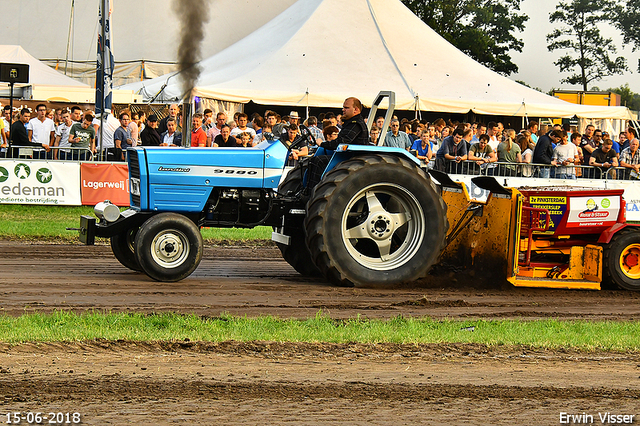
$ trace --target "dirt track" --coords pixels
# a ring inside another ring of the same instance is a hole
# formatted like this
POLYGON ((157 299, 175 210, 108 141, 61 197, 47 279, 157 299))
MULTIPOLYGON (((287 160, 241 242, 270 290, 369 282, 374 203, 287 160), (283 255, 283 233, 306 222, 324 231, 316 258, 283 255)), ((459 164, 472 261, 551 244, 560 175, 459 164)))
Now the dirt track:
MULTIPOLYGON (((315 424, 559 424, 560 413, 590 414, 599 425, 598 413, 640 415, 640 354, 586 353, 461 345, 369 345, 283 344, 271 342, 206 344, 194 342, 163 343, 95 342, 91 343, 0 345, 0 393, 5 411, 81 412, 85 424, 315 424)), ((223 312, 241 315, 269 314, 303 319, 320 311, 336 319, 356 316, 386 318, 398 315, 443 318, 536 318, 636 320, 640 312, 640 294, 618 291, 586 292, 512 288, 501 283, 473 287, 451 276, 418 283, 411 288, 377 289, 334 288, 319 280, 303 279, 281 260, 276 248, 206 248, 204 261, 193 276, 177 284, 156 283, 119 265, 107 246, 33 245, 2 242, 0 289, 3 312, 10 315, 58 309, 152 312, 173 311, 215 316, 223 312)), ((0 423, 8 419, 0 412, 0 423)))

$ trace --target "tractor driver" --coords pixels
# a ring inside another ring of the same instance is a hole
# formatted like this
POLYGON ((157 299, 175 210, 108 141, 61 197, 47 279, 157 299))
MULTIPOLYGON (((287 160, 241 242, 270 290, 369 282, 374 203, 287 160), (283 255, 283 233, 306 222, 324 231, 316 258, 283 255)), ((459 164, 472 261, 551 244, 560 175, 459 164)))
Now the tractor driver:
MULTIPOLYGON (((349 97, 344 101, 342 111, 342 119, 343 125, 336 139, 329 141, 321 142, 320 147, 330 150, 334 150, 341 144, 369 145, 369 135, 366 123, 361 115, 363 107, 361 101, 354 97, 349 97)), ((331 155, 318 155, 311 158, 309 165, 309 176, 307 188, 310 190, 319 183, 323 173, 331 158, 331 155)))

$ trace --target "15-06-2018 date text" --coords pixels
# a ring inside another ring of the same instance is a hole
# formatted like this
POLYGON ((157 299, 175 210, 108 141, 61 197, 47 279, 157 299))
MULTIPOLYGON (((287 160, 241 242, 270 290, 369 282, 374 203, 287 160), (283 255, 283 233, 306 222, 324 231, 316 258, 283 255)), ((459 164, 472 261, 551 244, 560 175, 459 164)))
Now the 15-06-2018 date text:
POLYGON ((77 412, 23 412, 17 411, 15 412, 7 412, 2 415, 5 424, 59 424, 57 425, 66 424, 81 424, 81 414, 77 412))

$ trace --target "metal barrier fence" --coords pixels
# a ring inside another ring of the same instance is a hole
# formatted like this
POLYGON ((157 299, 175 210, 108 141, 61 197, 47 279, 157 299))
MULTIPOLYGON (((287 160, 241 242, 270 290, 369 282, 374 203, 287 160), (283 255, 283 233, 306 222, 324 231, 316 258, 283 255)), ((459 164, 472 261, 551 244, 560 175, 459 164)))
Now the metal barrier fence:
POLYGON ((0 154, 0 158, 31 159, 35 159, 57 161, 94 161, 94 154, 89 148, 69 147, 50 147, 50 151, 44 150, 46 149, 30 146, 12 146, 0 154))
POLYGON ((555 166, 547 164, 496 162, 479 165, 474 161, 462 161, 458 163, 446 160, 439 164, 432 160, 428 164, 422 163, 424 167, 431 169, 436 168, 449 174, 482 175, 501 177, 523 177, 579 180, 584 179, 619 180, 627 180, 631 181, 640 180, 640 174, 636 173, 631 169, 623 167, 613 167, 607 168, 596 166, 581 165, 561 166, 555 166))

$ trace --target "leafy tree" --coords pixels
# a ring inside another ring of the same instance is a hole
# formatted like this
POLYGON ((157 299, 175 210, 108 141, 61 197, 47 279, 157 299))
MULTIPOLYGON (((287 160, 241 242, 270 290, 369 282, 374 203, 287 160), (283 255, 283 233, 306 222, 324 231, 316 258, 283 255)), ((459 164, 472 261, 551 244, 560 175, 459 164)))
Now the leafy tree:
MULTIPOLYGON (((611 21, 621 32, 623 36, 623 40, 625 44, 633 44, 633 51, 640 49, 640 0, 626 0, 621 4, 617 4, 613 7, 611 15, 611 21)), ((638 72, 640 72, 640 60, 638 66, 638 72)))
POLYGON ((521 0, 401 0, 407 7, 435 31, 460 50, 480 63, 495 71, 505 75, 509 75, 518 71, 517 65, 512 62, 509 53, 510 49, 521 52, 523 47, 523 41, 514 36, 515 31, 524 31, 524 24, 530 17, 519 13, 521 0))
POLYGON ((621 104, 628 107, 630 109, 635 111, 640 110, 640 95, 632 91, 628 83, 624 85, 617 88, 610 88, 606 90, 621 95, 621 104))
POLYGON ((538 87, 533 87, 525 82, 521 80, 514 80, 518 83, 524 86, 535 90, 546 94, 549 94, 549 92, 542 89, 538 87))
POLYGON ((578 84, 582 85, 584 91, 588 90, 589 83, 616 74, 621 74, 627 70, 625 57, 610 58, 610 54, 616 54, 617 50, 611 39, 603 38, 597 25, 610 19, 608 12, 615 6, 614 0, 573 0, 568 2, 560 1, 555 10, 550 16, 550 22, 562 24, 551 33, 547 35, 548 51, 561 50, 569 50, 566 54, 560 57, 554 64, 559 67, 561 72, 574 72, 566 78, 562 79, 560 83, 578 84))

